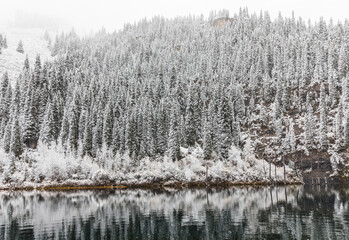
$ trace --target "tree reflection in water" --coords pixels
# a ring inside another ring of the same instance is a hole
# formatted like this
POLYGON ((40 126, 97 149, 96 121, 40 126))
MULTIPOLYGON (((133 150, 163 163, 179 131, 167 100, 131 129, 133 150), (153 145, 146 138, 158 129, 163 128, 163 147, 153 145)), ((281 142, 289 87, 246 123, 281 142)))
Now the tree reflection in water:
POLYGON ((349 232, 349 214, 348 205, 349 189, 315 188, 300 186, 291 186, 287 187, 265 187, 251 188, 164 190, 160 191, 142 190, 56 191, 0 192, 0 239, 135 239, 276 239, 315 239, 346 238, 344 234, 349 232))

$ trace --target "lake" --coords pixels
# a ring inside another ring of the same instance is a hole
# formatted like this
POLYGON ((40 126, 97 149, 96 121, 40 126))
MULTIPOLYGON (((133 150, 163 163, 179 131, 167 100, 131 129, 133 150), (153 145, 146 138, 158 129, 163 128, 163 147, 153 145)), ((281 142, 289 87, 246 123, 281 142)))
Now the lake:
POLYGON ((0 191, 0 239, 349 239, 349 189, 342 189, 316 186, 312 187, 297 186, 279 187, 243 187, 220 189, 150 190, 101 190, 57 191, 0 191))

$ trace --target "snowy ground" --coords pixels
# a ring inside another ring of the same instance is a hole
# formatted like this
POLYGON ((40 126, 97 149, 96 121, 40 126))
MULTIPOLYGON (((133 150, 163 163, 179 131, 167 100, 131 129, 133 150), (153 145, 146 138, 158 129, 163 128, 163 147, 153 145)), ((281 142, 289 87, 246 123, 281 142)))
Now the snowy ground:
MULTIPOLYGON (((100 153, 98 159, 92 159, 88 157, 81 158, 71 155, 65 155, 57 146, 50 149, 43 147, 34 152, 26 152, 20 160, 13 161, 4 153, 0 153, 0 166, 4 166, 0 174, 0 187, 33 187, 98 185, 135 185, 157 183, 161 183, 167 185, 181 183, 206 182, 206 161, 203 160, 203 150, 198 146, 190 150, 183 148, 181 150, 183 158, 179 161, 174 162, 167 157, 163 157, 153 160, 146 158, 139 160, 132 160, 125 154, 124 156, 118 155, 114 156, 106 151, 100 153)), ((242 157, 244 153, 232 146, 229 158, 225 161, 215 160, 209 161, 208 174, 208 178, 210 182, 218 183, 222 182, 241 183, 247 183, 264 182, 269 181, 268 175, 269 165, 265 160, 256 159, 252 156, 242 157)), ((272 175, 273 181, 283 181, 283 168, 277 167, 275 177, 273 164, 272 169, 272 175)), ((286 166, 287 179, 291 181, 298 181, 294 171, 286 166)))
POLYGON ((16 80, 19 74, 23 68, 23 64, 27 54, 28 56, 31 67, 34 64, 36 55, 40 54, 42 62, 52 59, 50 51, 47 46, 48 46, 48 42, 44 40, 44 29, 33 29, 11 28, 3 26, 0 26, 0 31, 7 39, 8 49, 2 49, 2 54, 0 54, 0 78, 6 70, 8 71, 9 77, 12 83, 16 80), (18 43, 21 39, 23 43, 24 53, 22 54, 16 51, 18 43))

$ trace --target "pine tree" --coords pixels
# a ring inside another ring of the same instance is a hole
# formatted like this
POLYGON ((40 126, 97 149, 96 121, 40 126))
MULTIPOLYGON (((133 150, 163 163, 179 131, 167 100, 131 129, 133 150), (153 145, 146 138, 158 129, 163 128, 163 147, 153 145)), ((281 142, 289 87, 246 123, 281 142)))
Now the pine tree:
POLYGON ((4 49, 7 49, 8 47, 6 35, 3 40, 3 45, 4 49))
POLYGON ((92 156, 93 154, 93 148, 92 131, 91 124, 89 120, 87 120, 85 126, 84 134, 83 145, 83 154, 86 155, 92 156))
POLYGON ((349 145, 349 112, 347 109, 345 116, 345 120, 346 120, 345 122, 344 135, 343 148, 347 148, 349 145))
POLYGON ((281 143, 282 152, 283 154, 287 154, 291 152, 290 134, 288 130, 284 138, 282 138, 282 145, 281 143))
POLYGON ((51 144, 54 140, 53 126, 54 122, 53 110, 51 104, 52 103, 49 103, 46 110, 43 123, 41 127, 40 134, 40 138, 41 142, 42 142, 48 146, 52 145, 51 144))
POLYGON ((161 102, 160 105, 157 115, 156 126, 156 132, 157 138, 156 136, 156 141, 157 147, 156 145, 157 151, 158 153, 162 155, 164 153, 165 153, 167 146, 168 146, 167 139, 168 134, 166 130, 167 129, 166 124, 167 118, 166 120, 166 115, 163 102, 162 104, 161 102))
POLYGON ((104 111, 103 130, 103 141, 106 145, 108 148, 112 145, 113 139, 112 140, 113 124, 113 109, 111 104, 109 101, 106 106, 104 111))
POLYGON ((78 133, 79 125, 78 127, 79 121, 79 117, 80 119, 79 112, 79 99, 78 94, 76 88, 75 90, 73 99, 71 103, 71 108, 69 112, 69 117, 68 119, 69 123, 69 127, 68 140, 67 138, 69 149, 73 152, 75 152, 77 150, 78 144, 78 139, 79 135, 78 133))
POLYGON ((305 145, 308 150, 313 149, 314 145, 315 131, 315 125, 314 120, 313 109, 310 102, 310 97, 308 92, 307 96, 306 105, 307 113, 306 111, 305 123, 304 128, 305 126, 305 140, 304 138, 305 145))
POLYGON ((334 107, 336 103, 336 93, 337 95, 336 84, 337 80, 336 78, 337 74, 335 69, 331 67, 328 71, 328 79, 329 97, 329 102, 332 108, 333 107, 334 107))
POLYGON ((327 118, 326 103, 325 88, 323 83, 321 84, 320 97, 320 107, 319 105, 320 111, 320 143, 321 149, 326 150, 328 146, 327 129, 327 118))
POLYGON ((63 117, 61 123, 59 138, 59 143, 62 144, 63 147, 66 147, 66 141, 68 137, 69 132, 69 128, 68 109, 69 108, 65 107, 63 117))
POLYGON ((29 71, 30 67, 28 56, 27 54, 24 62, 23 70, 28 71, 29 71))
POLYGON ((340 49, 338 61, 338 70, 339 78, 341 79, 346 76, 345 75, 347 70, 347 59, 346 52, 345 48, 346 48, 345 44, 342 42, 340 49))
POLYGON ((291 106, 291 87, 289 82, 287 80, 285 84, 284 83, 283 91, 282 100, 281 100, 282 102, 283 110, 286 111, 290 110, 291 106))
POLYGON ((190 89, 187 106, 186 113, 186 142, 188 146, 194 146, 194 145, 196 141, 196 124, 197 120, 195 118, 195 100, 193 83, 190 84, 190 89))
POLYGON ((21 40, 20 40, 17 47, 16 51, 23 54, 24 52, 23 44, 21 40))
POLYGON ((121 125, 117 119, 114 122, 113 126, 112 135, 112 144, 113 152, 116 153, 119 149, 120 151, 121 146, 120 131, 120 125, 121 125))
POLYGON ((21 130, 18 119, 17 115, 16 115, 14 120, 13 123, 11 135, 10 148, 10 152, 14 154, 15 157, 19 157, 23 152, 22 138, 21 134, 21 130))
POLYGON ((342 101, 340 101, 337 109, 336 120, 336 130, 335 128, 336 135, 335 133, 336 139, 336 144, 337 148, 340 148, 342 146, 344 137, 343 134, 343 112, 342 101))
POLYGON ((33 98, 33 92, 27 99, 25 105, 24 119, 23 136, 23 142, 27 147, 31 148, 36 149, 38 140, 38 129, 35 107, 32 100, 33 98))
POLYGON ((9 153, 10 152, 11 142, 11 129, 12 131, 11 125, 9 122, 6 126, 4 135, 3 140, 3 146, 6 153, 9 153))
POLYGON ((204 159, 208 160, 211 159, 212 151, 212 133, 211 124, 210 120, 208 116, 206 116, 204 123, 203 141, 203 147, 204 155, 204 159))
POLYGON ((5 94, 1 99, 0 106, 2 117, 3 118, 5 119, 5 123, 7 123, 9 121, 10 111, 12 100, 12 89, 11 85, 7 85, 7 88, 5 94))
POLYGON ((96 153, 97 151, 97 150, 101 149, 103 142, 103 118, 102 109, 103 111, 102 103, 100 102, 96 111, 95 124, 92 130, 93 142, 93 152, 96 153))
POLYGON ((2 79, 0 89, 0 117, 2 121, 3 119, 5 124, 6 124, 8 119, 8 99, 9 90, 11 90, 11 88, 9 84, 8 74, 9 73, 5 72, 2 79))
POLYGON ((170 158, 174 161, 179 159, 180 157, 180 152, 179 133, 178 114, 179 110, 178 103, 177 105, 176 101, 172 103, 172 107, 170 115, 170 126, 168 140, 168 154, 170 158))
POLYGON ((230 148, 232 143, 231 126, 231 111, 229 105, 229 101, 226 95, 224 95, 221 100, 221 103, 219 111, 219 115, 220 135, 220 156, 223 160, 228 158, 228 152, 230 148))
POLYGON ((260 107, 260 111, 259 118, 262 123, 262 126, 266 126, 268 121, 268 119, 266 118, 268 118, 266 110, 264 103, 264 101, 262 101, 260 107))
POLYGON ((290 120, 288 135, 289 133, 289 140, 291 154, 292 153, 296 151, 296 138, 294 130, 294 124, 292 118, 290 120))

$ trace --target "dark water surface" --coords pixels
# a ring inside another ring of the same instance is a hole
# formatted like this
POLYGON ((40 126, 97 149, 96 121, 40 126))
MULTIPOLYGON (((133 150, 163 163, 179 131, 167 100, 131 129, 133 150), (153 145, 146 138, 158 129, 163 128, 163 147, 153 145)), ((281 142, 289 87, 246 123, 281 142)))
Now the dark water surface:
POLYGON ((176 190, 160 191, 142 190, 56 191, 0 192, 0 239, 349 239, 349 189, 342 189, 296 186, 286 187, 232 188, 226 189, 176 190))

